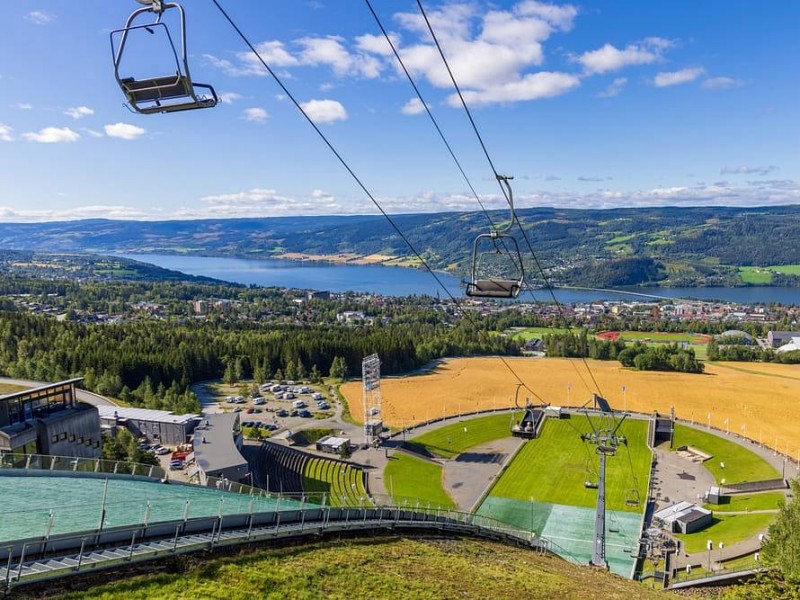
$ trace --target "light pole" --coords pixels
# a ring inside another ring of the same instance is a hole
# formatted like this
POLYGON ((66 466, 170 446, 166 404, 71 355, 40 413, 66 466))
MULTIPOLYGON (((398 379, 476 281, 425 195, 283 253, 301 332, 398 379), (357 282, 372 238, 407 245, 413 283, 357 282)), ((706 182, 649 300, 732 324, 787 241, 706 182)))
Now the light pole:
POLYGON ((708 561, 708 573, 711 573, 711 551, 713 548, 713 541, 708 539, 707 543, 708 561))
POLYGON ((627 412, 626 390, 626 386, 624 384, 621 388, 622 393, 623 397, 624 411, 627 412))
POLYGON ((707 429, 709 429, 710 431, 711 425, 711 418, 712 414, 710 411, 707 415, 707 429))
POLYGON ((567 405, 570 406, 571 406, 571 383, 568 383, 567 386, 568 397, 568 401, 567 405))

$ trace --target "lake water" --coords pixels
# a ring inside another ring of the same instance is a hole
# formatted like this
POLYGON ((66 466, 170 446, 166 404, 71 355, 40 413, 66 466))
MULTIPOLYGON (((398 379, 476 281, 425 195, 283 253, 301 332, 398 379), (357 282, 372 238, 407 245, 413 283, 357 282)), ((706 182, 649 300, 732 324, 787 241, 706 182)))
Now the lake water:
MULTIPOLYGON (((130 255, 124 257, 192 275, 203 276, 240 284, 303 289, 324 290, 333 292, 356 291, 390 296, 423 295, 447 295, 428 272, 415 269, 374 265, 348 265, 314 262, 302 262, 270 259, 258 260, 232 258, 150 254, 130 255)), ((559 302, 567 304, 607 300, 631 300, 653 298, 689 298, 735 302, 744 304, 777 302, 785 304, 800 304, 800 288, 758 287, 737 288, 621 288, 615 292, 596 290, 556 289, 554 293, 559 302)), ((456 298, 464 295, 459 279, 446 273, 436 273, 442 283, 456 298)), ((520 295, 521 300, 553 301, 548 290, 534 290, 520 295)))

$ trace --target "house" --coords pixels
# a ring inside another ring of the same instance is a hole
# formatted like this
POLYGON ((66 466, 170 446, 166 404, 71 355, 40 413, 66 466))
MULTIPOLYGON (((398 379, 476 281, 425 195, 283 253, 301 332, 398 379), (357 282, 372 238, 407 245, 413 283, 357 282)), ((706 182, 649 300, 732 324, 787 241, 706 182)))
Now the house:
POLYGON ((713 517, 713 512, 696 505, 685 501, 673 504, 659 511, 654 514, 654 521, 658 523, 664 528, 673 533, 681 533, 686 534, 698 531, 706 527, 712 523, 713 517))

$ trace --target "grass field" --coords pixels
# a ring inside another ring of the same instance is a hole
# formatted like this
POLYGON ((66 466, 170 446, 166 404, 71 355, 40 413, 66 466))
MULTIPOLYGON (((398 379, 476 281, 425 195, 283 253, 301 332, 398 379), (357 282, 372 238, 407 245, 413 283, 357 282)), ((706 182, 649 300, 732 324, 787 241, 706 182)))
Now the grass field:
POLYGON ((541 327, 529 327, 525 328, 514 328, 507 330, 503 333, 512 337, 514 340, 525 341, 535 338, 541 339, 545 335, 560 334, 567 333, 569 330, 565 328, 541 327))
POLYGON ((779 266, 773 266, 767 267, 771 270, 780 273, 792 275, 800 275, 800 265, 783 265, 779 266))
POLYGON ((389 457, 389 461, 384 471, 384 482, 390 494, 399 504, 404 500, 420 500, 423 505, 429 503, 433 506, 438 506, 446 508, 455 508, 455 504, 444 489, 442 482, 442 467, 432 462, 411 456, 402 452, 398 452, 389 457))
MULTIPOLYGON (((740 363, 708 363, 703 375, 678 373, 637 371, 625 369, 617 361, 588 361, 588 365, 602 392, 615 408, 650 413, 654 410, 667 414, 673 406, 679 418, 706 423, 708 412, 713 426, 724 429, 724 421, 728 417, 730 430, 739 433, 744 424, 751 438, 759 439, 761 429, 765 433, 764 442, 773 446, 776 438, 780 450, 794 457, 800 453, 800 365, 750 363, 743 369, 740 363), (621 389, 624 385, 626 389, 624 398, 621 389)), ((441 362, 435 369, 422 375, 384 379, 381 386, 386 424, 390 426, 405 426, 432 418, 481 409, 514 407, 515 379, 498 358, 449 359, 441 362)), ((565 359, 506 358, 507 362, 543 401, 559 406, 582 406, 591 396, 590 379, 582 361, 565 359)), ((350 382, 341 387, 357 418, 361 413, 361 382, 350 382)))
POLYGON ((668 343, 685 342, 699 345, 706 344, 711 340, 709 336, 701 334, 666 332, 651 332, 629 331, 624 331, 620 333, 620 339, 627 341, 634 341, 655 342, 668 343))
POLYGON ((759 267, 748 267, 739 267, 738 274, 741 281, 746 284, 755 285, 765 285, 771 283, 772 279, 772 273, 767 268, 759 267))
POLYGON ((504 413, 455 422, 411 439, 412 443, 421 446, 430 452, 445 458, 451 458, 474 446, 501 438, 509 437, 512 419, 520 420, 518 416, 513 416, 508 413, 504 413))
POLYGON ((25 387, 7 384, 0 384, 0 395, 5 395, 14 393, 26 389, 25 387))
MULTIPOLYGON (((528 441, 491 490, 490 495, 509 498, 575 506, 594 507, 598 491, 584 487, 586 481, 598 481, 599 460, 594 447, 580 439, 580 433, 592 431, 585 417, 573 416, 573 419, 546 420, 540 438, 528 441)), ((651 454, 646 442, 648 423, 639 419, 625 422, 619 432, 628 438, 628 444, 620 446, 616 456, 607 459, 607 507, 611 510, 642 512, 647 491, 651 454), (625 501, 631 489, 636 489, 641 502, 639 506, 628 506, 625 501)))
POLYGON ((673 447, 677 448, 684 445, 696 447, 713 457, 704 463, 705 468, 714 476, 718 483, 724 482, 728 484, 779 478, 781 474, 764 459, 742 446, 725 438, 678 424, 676 426, 673 447), (720 464, 724 462, 724 469, 720 464))
POLYGON ((704 507, 715 512, 732 512, 777 509, 785 503, 785 495, 780 492, 769 492, 765 493, 735 495, 731 497, 729 502, 720 505, 710 504, 705 504, 704 507))
POLYGON ((755 536, 760 532, 765 531, 777 515, 770 513, 758 513, 754 514, 724 515, 715 514, 712 525, 698 532, 690 534, 675 534, 683 543, 686 552, 691 553, 706 551, 706 540, 712 540, 716 549, 721 541, 727 546, 755 536))
POLYGON ((334 600, 401 598, 417 599, 508 598, 625 600, 634 597, 641 600, 663 599, 665 592, 648 591, 637 584, 598 570, 570 564, 558 558, 539 555, 528 550, 484 541, 371 537, 367 539, 317 543, 281 549, 262 549, 219 559, 204 555, 181 561, 163 561, 157 572, 101 584, 86 590, 75 590, 65 598, 76 600, 176 600, 193 599, 248 600, 252 598, 305 600, 323 598, 334 600))

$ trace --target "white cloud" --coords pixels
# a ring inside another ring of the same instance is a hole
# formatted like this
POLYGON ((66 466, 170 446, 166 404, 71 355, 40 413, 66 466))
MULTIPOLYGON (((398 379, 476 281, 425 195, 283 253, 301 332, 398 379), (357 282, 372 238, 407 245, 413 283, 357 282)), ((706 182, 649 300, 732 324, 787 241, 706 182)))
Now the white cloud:
POLYGON ((66 127, 62 128, 48 127, 36 132, 23 133, 23 138, 31 142, 44 143, 71 143, 76 141, 81 137, 78 133, 66 127))
POLYGON ((14 140, 13 135, 13 128, 2 123, 0 123, 0 141, 7 142, 11 142, 14 140))
POLYGON ((708 78, 702 82, 701 87, 710 90, 721 90, 744 86, 744 82, 733 78, 722 76, 724 77, 716 77, 708 78))
POLYGON ((146 133, 146 130, 140 127, 130 124, 119 122, 120 123, 105 125, 104 129, 107 136, 126 140, 134 140, 140 137, 146 133))
POLYGON ((240 99, 243 97, 239 94, 234 92, 225 92, 218 95, 219 100, 221 103, 230 105, 235 101, 240 99))
MULTIPOLYGON (((480 11, 474 3, 454 2, 427 13, 460 86, 480 103, 507 102, 535 99, 552 95, 535 88, 548 78, 572 76, 566 73, 547 73, 540 75, 530 68, 544 64, 543 43, 556 32, 570 30, 579 11, 571 5, 558 5, 530 0, 522 0, 505 10, 480 11), (510 91, 514 92, 512 96, 502 96, 510 91)), ((348 39, 338 36, 304 37, 287 44, 276 41, 263 42, 258 46, 271 66, 290 69, 300 67, 327 67, 339 78, 376 78, 388 71, 397 73, 399 69, 389 45, 382 35, 364 34, 348 39)), ((452 88, 451 80, 419 12, 394 14, 395 22, 404 30, 402 34, 390 31, 389 35, 412 75, 425 78, 434 86, 448 90, 452 88)), ((207 55, 207 61, 232 75, 265 74, 261 66, 254 67, 252 53, 239 53, 235 62, 207 55)), ((562 88, 573 89, 573 85, 562 88)))
POLYGON ((55 18, 55 16, 51 14, 44 11, 39 10, 35 10, 28 13, 25 17, 26 20, 37 25, 46 25, 52 22, 55 18))
POLYGON ((266 110, 258 107, 250 108, 244 110, 244 119, 251 122, 262 123, 266 121, 269 116, 266 110))
POLYGON ((556 5, 544 3, 533 0, 528 0, 518 4, 515 11, 522 15, 539 17, 551 25, 564 31, 568 31, 572 28, 574 19, 578 15, 578 11, 574 6, 568 5, 556 5))
POLYGON ((10 106, 15 109, 29 111, 33 109, 33 105, 30 103, 17 103, 12 105, 10 106))
POLYGON ((730 167, 723 167, 720 172, 722 174, 754 174, 762 176, 765 176, 773 172, 779 170, 777 166, 772 165, 768 166, 760 166, 752 167, 748 166, 730 167))
POLYGON ((303 38, 296 42, 302 47, 299 57, 301 64, 314 66, 323 65, 331 67, 338 76, 358 76, 368 78, 375 78, 379 76, 381 71, 381 64, 377 58, 363 53, 352 53, 346 49, 341 38, 331 36, 324 38, 315 38, 311 37, 303 38))
MULTIPOLYGON (((463 95, 467 104, 477 106, 498 103, 508 103, 533 100, 552 97, 564 94, 580 86, 580 79, 576 76, 564 73, 552 72, 539 72, 525 76, 520 80, 496 86, 484 90, 464 91, 463 95)), ((448 104, 455 106, 461 105, 457 93, 448 97, 448 104)))
POLYGON ((668 87, 692 82, 702 76, 706 71, 702 68, 687 68, 678 71, 670 72, 661 72, 656 75, 653 82, 656 87, 668 87))
POLYGON ((598 96, 607 98, 614 97, 620 94, 622 90, 628 83, 628 79, 623 77, 619 77, 614 79, 612 83, 604 90, 599 93, 598 96))
POLYGON ((623 49, 619 49, 612 45, 607 43, 597 50, 589 51, 573 59, 583 66, 587 74, 600 74, 619 70, 628 66, 650 64, 661 59, 662 52, 674 45, 668 40, 652 37, 635 44, 630 44, 623 49))
MULTIPOLYGON (((146 213, 140 209, 118 205, 89 205, 57 210, 23 210, 0 206, 0 221, 9 222, 30 222, 61 221, 100 218, 126 220, 146 220, 156 218, 164 218, 164 214, 157 211, 153 213, 146 213)), ((56 195, 63 198, 67 195, 59 191, 56 195)))
POLYGON ((402 114, 409 115, 416 115, 425 112, 425 105, 421 102, 419 98, 412 98, 403 106, 401 110, 402 114))
POLYGON ((300 105, 313 121, 317 123, 329 123, 346 120, 348 116, 347 112, 343 105, 337 101, 327 99, 321 100, 313 99, 300 105))
POLYGON ((84 117, 93 115, 95 111, 89 107, 83 106, 78 107, 70 108, 63 113, 76 120, 84 117))

